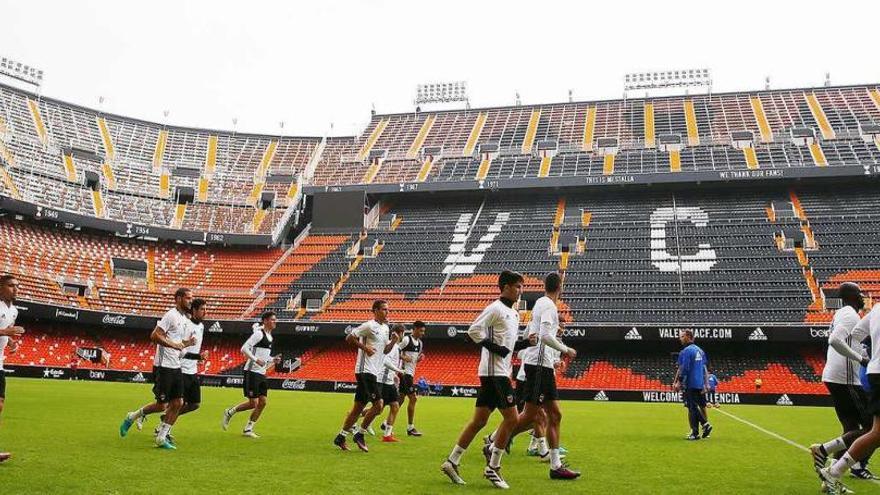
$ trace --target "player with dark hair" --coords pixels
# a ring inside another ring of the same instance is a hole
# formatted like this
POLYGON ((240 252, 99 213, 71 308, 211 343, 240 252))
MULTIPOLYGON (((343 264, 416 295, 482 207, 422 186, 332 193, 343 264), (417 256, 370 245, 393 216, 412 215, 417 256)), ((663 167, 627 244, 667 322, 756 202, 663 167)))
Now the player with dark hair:
POLYGON ((354 328, 346 337, 346 342, 358 348, 355 369, 357 386, 354 397, 354 402, 343 423, 342 428, 332 442, 343 451, 349 451, 346 440, 349 433, 353 433, 353 440, 364 453, 369 451, 364 436, 373 419, 380 414, 383 408, 383 403, 378 381, 384 367, 384 357, 397 343, 397 335, 390 335, 387 323, 388 303, 383 300, 375 300, 372 305, 373 318, 354 328), (368 402, 373 405, 367 412, 360 428, 355 424, 368 402))
POLYGON ((191 314, 190 335, 196 340, 188 347, 183 349, 182 364, 182 369, 184 385, 184 404, 178 415, 183 415, 199 409, 201 401, 201 393, 198 372, 198 364, 205 360, 206 352, 201 351, 204 335, 204 321, 207 311, 207 302, 203 299, 195 298, 191 306, 191 314))
POLYGON ((683 392, 684 403, 688 410, 688 415, 691 431, 686 440, 696 440, 709 437, 713 428, 708 420, 706 412, 706 395, 708 381, 707 360, 705 352, 694 343, 694 333, 690 330, 685 330, 680 333, 679 339, 684 348, 679 354, 678 361, 678 367, 673 384, 674 388, 683 392), (702 426, 702 436, 700 435, 699 426, 702 426))
POLYGON ((167 312, 157 324, 150 337, 157 345, 154 361, 154 385, 153 390, 155 402, 127 414, 120 427, 120 435, 124 438, 134 422, 144 415, 165 411, 164 420, 160 423, 156 438, 156 446, 165 449, 177 449, 167 437, 178 416, 183 404, 183 379, 181 369, 181 351, 195 342, 194 338, 188 334, 190 321, 188 316, 193 298, 192 291, 186 288, 180 288, 175 293, 175 307, 167 312))
POLYGON ((468 337, 483 348, 478 371, 480 386, 472 419, 467 423, 448 457, 441 465, 441 470, 455 484, 465 484, 458 469, 462 456, 480 430, 485 427, 490 416, 496 408, 501 412, 503 419, 496 432, 494 443, 485 447, 483 452, 489 454, 488 464, 484 469, 484 475, 495 487, 505 489, 510 487, 500 475, 502 454, 507 446, 510 435, 517 422, 514 394, 510 381, 512 353, 516 351, 519 326, 519 314, 515 306, 521 295, 524 279, 521 274, 504 270, 498 278, 499 298, 487 306, 468 329, 468 337))
MULTIPOLYGON (((561 418, 555 376, 556 357, 554 351, 576 358, 576 350, 565 345, 556 338, 560 328, 557 304, 562 292, 562 277, 556 272, 550 272, 544 278, 545 295, 537 300, 532 310, 532 318, 527 328, 527 336, 536 340, 536 345, 527 349, 523 354, 523 366, 525 370, 525 378, 523 398, 524 407, 511 434, 511 438, 531 427, 542 409, 547 418, 546 431, 549 450, 543 460, 550 462, 550 479, 572 480, 580 476, 579 472, 571 470, 562 462, 559 444, 561 418)), ((490 438, 494 440, 497 435, 493 434, 490 438)))
POLYGON ((265 375, 270 365, 280 361, 280 355, 272 356, 272 352, 274 339, 272 333, 277 324, 277 315, 271 311, 266 311, 261 315, 260 322, 253 325, 253 332, 241 348, 241 352, 247 359, 244 368, 244 379, 243 392, 247 400, 237 405, 226 409, 221 422, 222 430, 227 430, 231 419, 236 413, 250 410, 252 411, 243 431, 243 436, 251 438, 260 438, 254 431, 255 425, 267 404, 268 388, 268 383, 265 375))
MULTIPOLYGON (((3 367, 6 349, 11 353, 16 353, 20 343, 12 338, 21 336, 25 331, 23 327, 14 325, 18 315, 18 311, 14 304, 17 295, 18 281, 13 275, 7 275, 0 276, 0 414, 3 410, 5 405, 6 387, 5 372, 3 367)), ((8 452, 0 451, 0 463, 8 460, 12 455, 8 452)))
MULTIPOLYGON (((187 334, 196 340, 192 345, 182 350, 181 367, 183 378, 183 395, 184 403, 177 417, 196 410, 200 407, 201 398, 200 385, 197 374, 198 363, 204 359, 200 352, 202 344, 204 329, 203 320, 207 312, 206 300, 198 298, 194 298, 191 304, 190 327, 187 334)), ((141 430, 149 412, 145 412, 136 421, 137 430, 141 430)), ((175 445, 175 440, 169 430, 167 437, 171 443, 175 445)), ((164 422, 166 416, 162 414, 159 420, 164 422)), ((159 432, 158 426, 154 432, 157 436, 159 432)))
POLYGON ((417 398, 417 390, 414 384, 414 377, 418 362, 422 360, 424 356, 423 338, 426 328, 425 322, 418 320, 413 323, 413 329, 410 335, 404 336, 399 345, 404 372, 400 380, 399 391, 402 397, 401 407, 408 398, 407 413, 407 435, 419 437, 423 434, 415 428, 414 421, 417 398))

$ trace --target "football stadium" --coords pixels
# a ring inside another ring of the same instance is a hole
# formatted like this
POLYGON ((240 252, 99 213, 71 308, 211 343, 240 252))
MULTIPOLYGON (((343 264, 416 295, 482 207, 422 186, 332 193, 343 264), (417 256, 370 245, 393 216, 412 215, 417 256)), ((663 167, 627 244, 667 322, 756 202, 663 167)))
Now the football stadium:
MULTIPOLYGON (((569 493, 880 493, 869 457, 880 441, 880 352, 869 345, 880 333, 880 221, 880 72, 867 73, 874 81, 835 84, 828 75, 785 87, 733 80, 729 89, 715 90, 711 69, 692 67, 614 74, 624 90, 593 97, 492 104, 469 97, 467 79, 419 83, 409 106, 356 112, 368 118, 352 135, 330 131, 249 132, 243 125, 186 125, 103 109, 101 104, 61 97, 64 78, 27 61, 2 51, 0 61, 0 490, 4 493, 332 493, 483 493, 496 489, 569 493)), ((270 106, 275 96, 253 88, 252 104, 270 106)))

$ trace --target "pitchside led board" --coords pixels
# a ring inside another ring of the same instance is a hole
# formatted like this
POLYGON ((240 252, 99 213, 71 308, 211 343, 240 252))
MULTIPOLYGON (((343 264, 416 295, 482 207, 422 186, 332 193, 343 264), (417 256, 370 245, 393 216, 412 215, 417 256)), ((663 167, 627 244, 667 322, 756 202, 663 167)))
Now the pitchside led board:
POLYGON ((365 205, 365 191, 359 190, 357 191, 331 192, 314 193, 312 223, 312 231, 360 232, 364 227, 365 205))

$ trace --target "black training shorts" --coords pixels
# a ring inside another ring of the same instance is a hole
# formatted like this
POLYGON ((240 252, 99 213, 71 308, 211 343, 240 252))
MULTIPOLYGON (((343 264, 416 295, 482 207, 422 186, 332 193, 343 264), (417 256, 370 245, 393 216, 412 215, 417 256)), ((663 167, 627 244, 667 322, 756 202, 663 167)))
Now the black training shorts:
POLYGON ((555 374, 553 369, 542 366, 525 365, 526 373, 526 379, 525 392, 523 397, 524 401, 532 404, 541 405, 546 401, 554 400, 558 400, 558 393, 555 381, 555 374))
POLYGON ((153 391, 155 399, 157 403, 166 403, 183 397, 183 375, 180 368, 176 368, 154 367, 154 380, 153 391))
POLYGON ((355 393, 355 402, 359 402, 364 404, 374 402, 381 399, 381 393, 376 376, 370 373, 357 373, 356 375, 357 387, 355 393))
POLYGON ((510 381, 507 377, 489 376, 488 377, 480 376, 480 389, 476 401, 476 407, 486 407, 491 410, 498 409, 506 409, 515 406, 514 390, 511 385, 510 381))
POLYGON ((408 395, 416 393, 416 388, 414 385, 414 378, 412 375, 404 374, 400 379, 399 390, 400 395, 408 395))
POLYGON ((382 399, 384 404, 387 405, 396 402, 400 403, 400 395, 398 389, 398 387, 392 384, 382 384, 382 399))
POLYGON ((183 374, 183 394, 184 402, 190 404, 199 404, 201 400, 200 381, 198 376, 194 374, 183 374))
POLYGON ((243 391, 245 398, 252 399, 268 395, 268 383, 265 375, 250 371, 246 371, 244 377, 243 391))

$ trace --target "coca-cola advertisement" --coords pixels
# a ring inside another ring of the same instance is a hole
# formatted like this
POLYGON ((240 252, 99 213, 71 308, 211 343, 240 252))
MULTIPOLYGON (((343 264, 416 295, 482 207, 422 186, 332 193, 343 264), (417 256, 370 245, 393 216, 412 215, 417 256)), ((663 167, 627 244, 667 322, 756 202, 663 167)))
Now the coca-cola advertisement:
POLYGON ((126 316, 117 314, 105 314, 102 319, 102 323, 106 325, 122 326, 126 326, 126 316))

